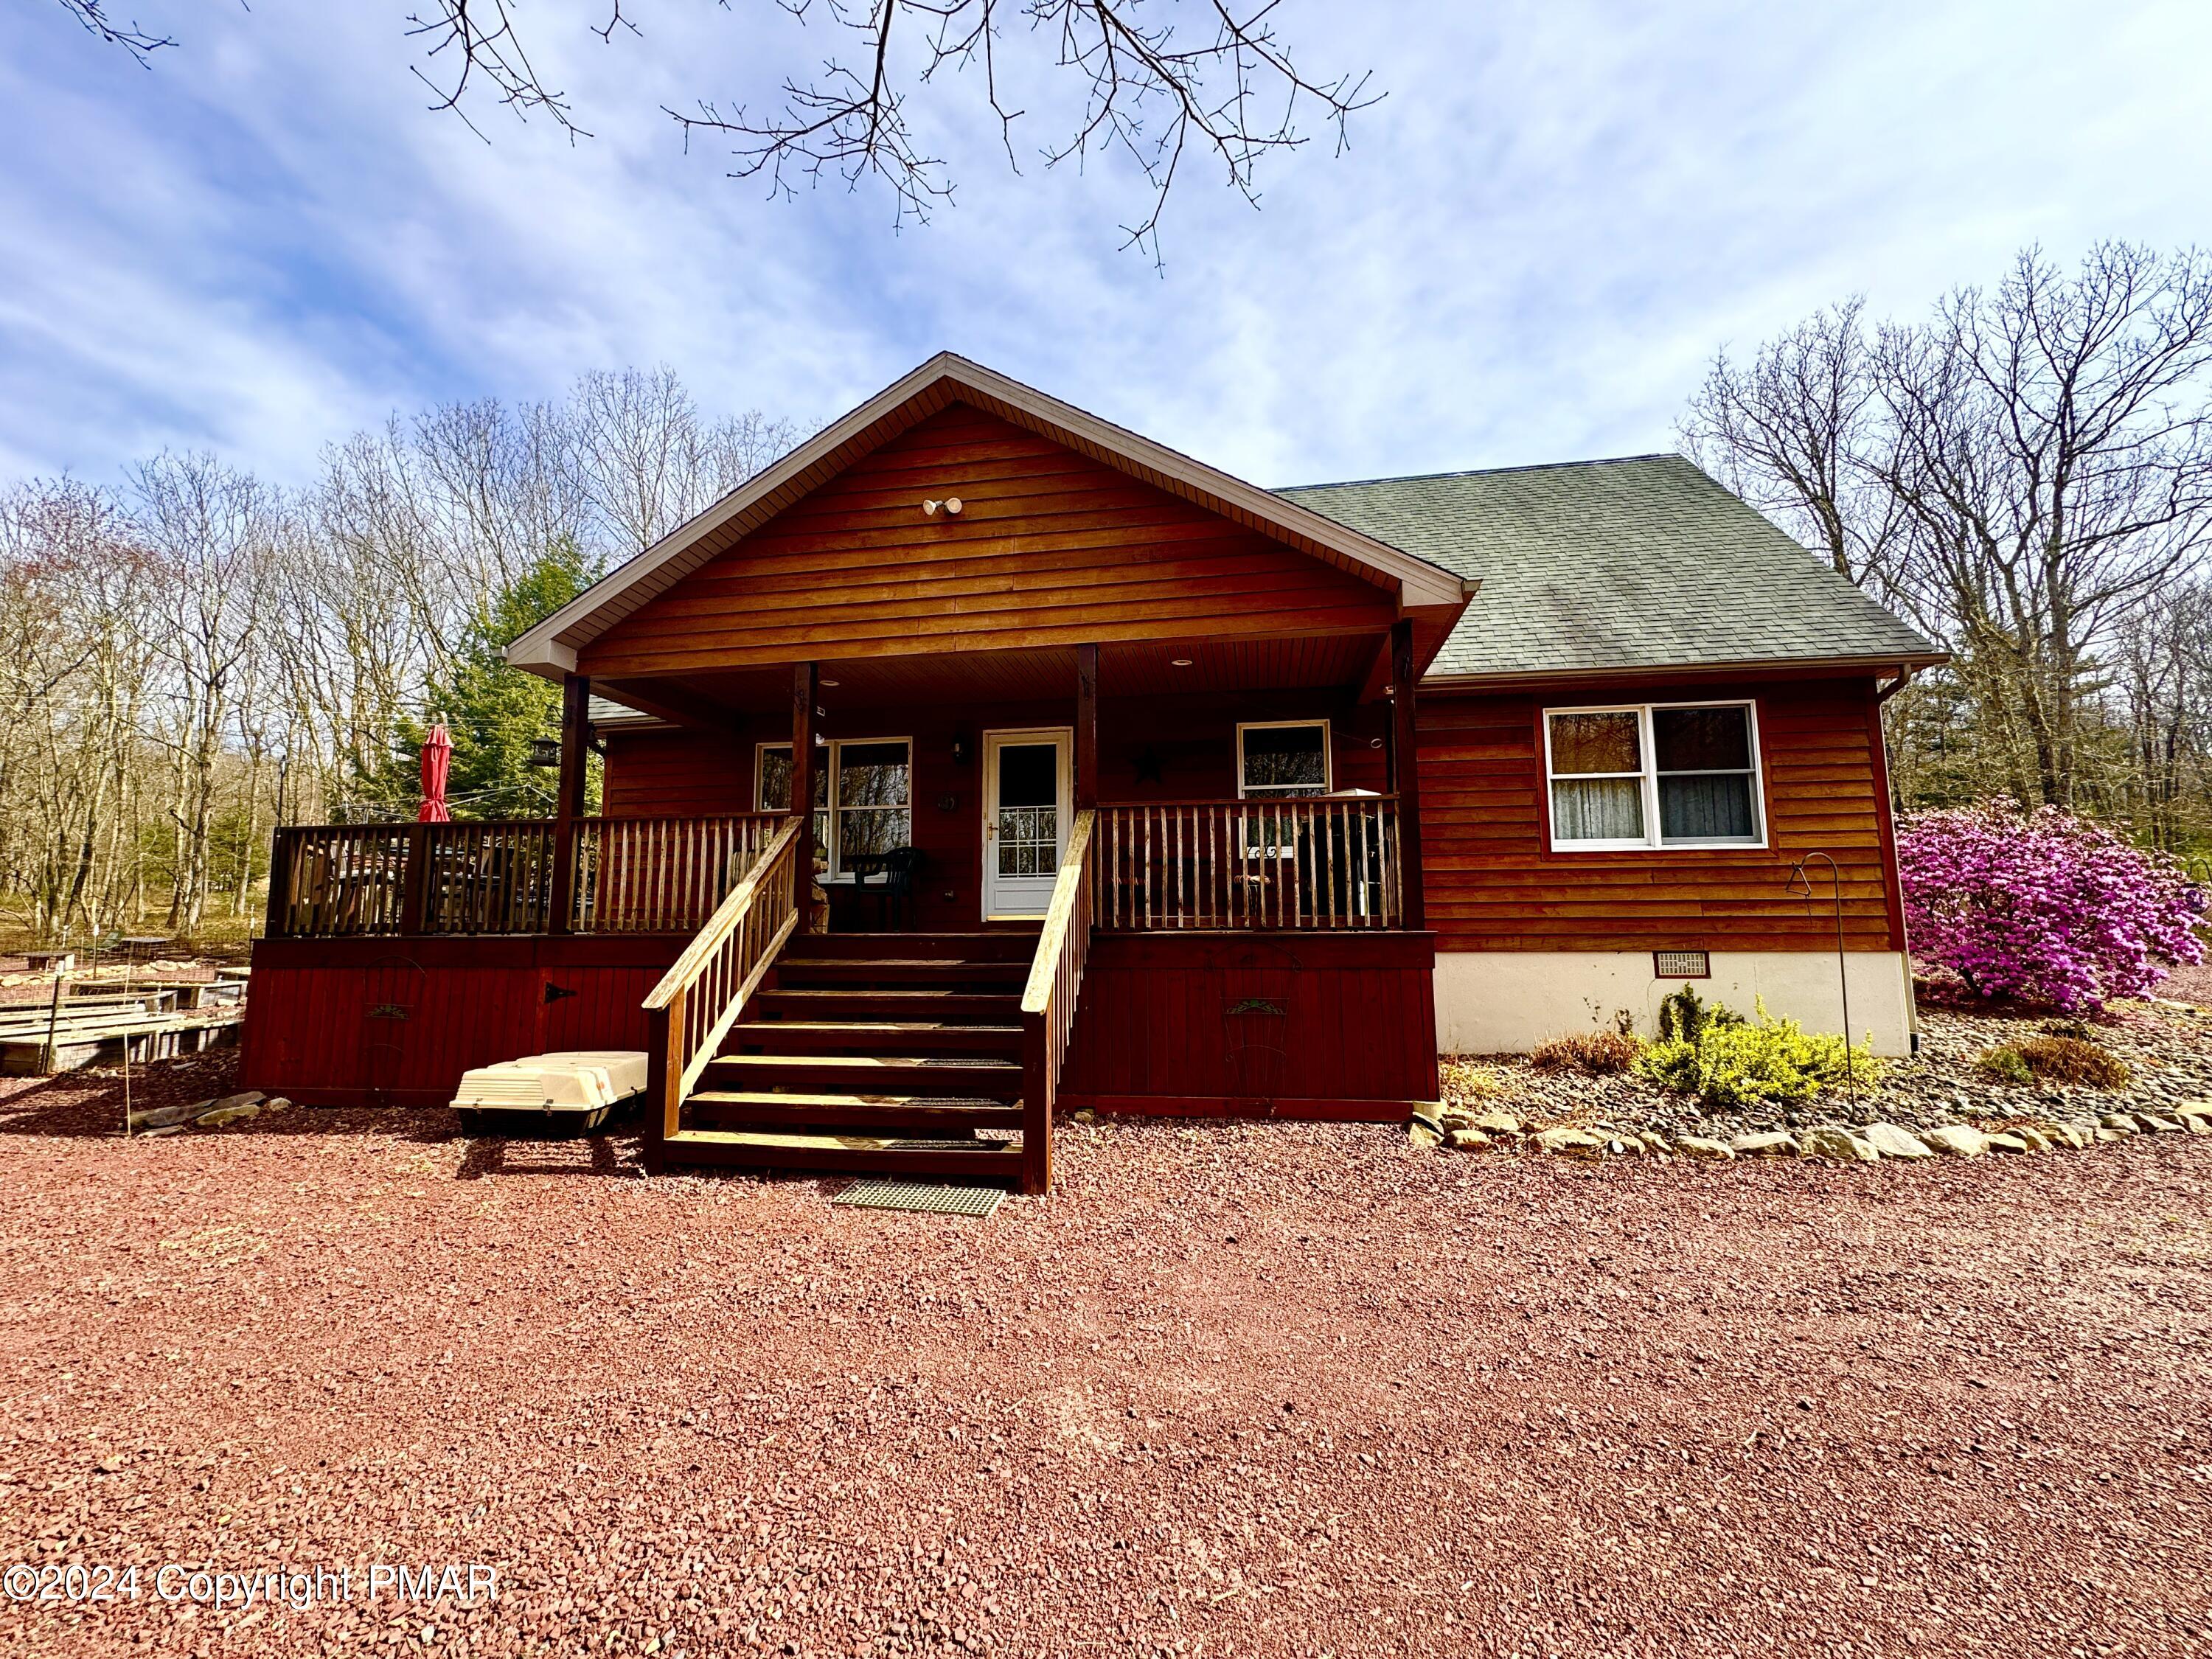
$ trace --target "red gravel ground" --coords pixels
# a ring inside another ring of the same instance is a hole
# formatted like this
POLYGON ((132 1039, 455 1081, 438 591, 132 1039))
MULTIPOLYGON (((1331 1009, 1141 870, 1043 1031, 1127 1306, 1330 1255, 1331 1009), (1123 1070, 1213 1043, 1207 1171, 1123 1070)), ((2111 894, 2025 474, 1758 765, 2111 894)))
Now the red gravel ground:
MULTIPOLYGON (((2212 1419, 2203 1389, 2212 1302, 2212 1139, 2159 1135, 2087 1153, 1927 1166, 1496 1160, 1412 1152, 1395 1131, 1334 1126, 1069 1127, 1060 1190, 983 1221, 830 1210, 825 1182, 636 1179, 629 1145, 467 1146, 447 1115, 294 1112, 237 1128, 126 1145, 112 1135, 112 1082, 37 1084, 0 1103, 0 1560, 141 1565, 137 1602, 0 1606, 0 1640, 20 1653, 979 1653, 1217 1655, 1867 1653, 2173 1654, 2212 1652, 2212 1419), (501 1592, 489 1606, 198 1608, 160 1601, 150 1573, 165 1561, 225 1569, 495 1563, 501 1592)), ((214 1091, 205 1059, 161 1087, 214 1091)))

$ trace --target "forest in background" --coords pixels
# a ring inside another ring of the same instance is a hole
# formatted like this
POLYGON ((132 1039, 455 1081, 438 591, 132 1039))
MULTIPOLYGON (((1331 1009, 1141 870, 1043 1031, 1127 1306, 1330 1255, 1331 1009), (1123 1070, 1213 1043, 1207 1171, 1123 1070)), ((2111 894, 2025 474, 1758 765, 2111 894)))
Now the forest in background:
MULTIPOLYGON (((39 937, 237 933, 255 913, 273 825, 412 817, 421 736, 441 715, 453 732, 452 803, 457 817, 538 816, 550 811, 553 776, 531 763, 531 741, 556 729, 558 689, 503 665, 506 641, 791 447, 805 428, 757 412, 714 419, 669 369, 586 374, 558 402, 445 404, 334 444, 313 483, 285 490, 210 455, 161 453, 106 487, 69 478, 24 480, 0 496, 0 917, 39 937)), ((2063 271, 2032 249, 1993 287, 1960 289, 1918 321, 1878 320, 1847 300, 1737 359, 1718 356, 1680 424, 1683 450, 1829 563, 1954 653, 1885 705, 1899 811, 1998 798, 2069 807, 2194 860, 2212 844, 2212 266, 2200 257, 2112 244, 2063 271)))
POLYGON ((437 407, 332 445, 310 485, 285 490, 211 455, 165 453, 131 467, 113 487, 67 478, 25 480, 0 495, 0 904, 6 921, 37 937, 83 939, 152 928, 185 937, 236 932, 255 912, 275 824, 413 817, 419 793, 416 750, 432 720, 447 719, 455 743, 450 787, 456 817, 537 816, 550 812, 553 775, 530 763, 531 739, 557 726, 558 687, 504 665, 506 641, 792 447, 800 429, 757 412, 710 418, 671 369, 585 374, 561 401, 513 405, 490 400, 437 407))

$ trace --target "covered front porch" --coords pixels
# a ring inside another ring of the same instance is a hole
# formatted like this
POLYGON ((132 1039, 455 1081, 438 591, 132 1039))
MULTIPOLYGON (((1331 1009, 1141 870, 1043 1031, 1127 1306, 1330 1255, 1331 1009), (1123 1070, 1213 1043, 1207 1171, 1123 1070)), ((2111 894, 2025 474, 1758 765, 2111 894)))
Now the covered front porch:
MULTIPOLYGON (((975 1085, 991 1059, 1012 1066, 992 1121, 1019 1108, 1021 1183, 1045 1185, 1054 1109, 1391 1117, 1436 1093, 1430 939, 1421 927, 1417 794, 1399 775, 1411 725, 1409 624, 1376 635, 1132 644, 816 661, 645 680, 567 678, 557 814, 542 821, 294 827, 279 832, 246 1066, 251 1081, 307 1099, 435 1101, 468 1066, 557 1048, 644 1048, 654 1060, 649 1158, 803 1163, 806 1148, 748 1144, 710 1099, 738 1071, 769 1083, 741 1092, 757 1118, 787 1115, 768 1095, 853 1096, 883 1129, 891 1094, 975 1085), (956 1057, 961 1069, 872 1087, 857 1066, 956 1057), (586 755, 605 755, 601 811, 586 813, 586 755), (744 1062, 799 1043, 817 1054, 781 1067, 744 1062), (785 1072, 838 1087, 787 1087, 785 1072)), ((868 1148, 877 1168, 921 1169, 943 1146, 868 1148)))

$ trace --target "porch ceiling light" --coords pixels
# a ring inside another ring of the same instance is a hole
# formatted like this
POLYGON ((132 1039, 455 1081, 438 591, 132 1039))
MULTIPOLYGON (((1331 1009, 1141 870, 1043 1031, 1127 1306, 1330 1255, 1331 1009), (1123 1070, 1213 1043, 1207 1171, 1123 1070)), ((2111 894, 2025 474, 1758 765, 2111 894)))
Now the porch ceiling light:
POLYGON ((817 683, 820 687, 825 689, 836 689, 840 684, 839 680, 830 678, 820 678, 817 683))
POLYGON ((1193 665, 1193 659, 1186 657, 1170 659, 1170 665, 1181 668, 1193 665))

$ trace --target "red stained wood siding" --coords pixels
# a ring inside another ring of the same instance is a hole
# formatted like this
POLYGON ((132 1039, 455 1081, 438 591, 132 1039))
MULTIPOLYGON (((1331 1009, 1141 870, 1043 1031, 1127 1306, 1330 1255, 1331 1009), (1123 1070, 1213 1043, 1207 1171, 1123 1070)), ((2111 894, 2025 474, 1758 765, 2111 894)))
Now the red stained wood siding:
POLYGON ((706 815, 752 811, 753 744, 739 737, 682 731, 607 734, 603 786, 604 812, 611 817, 706 815))
POLYGON ((687 936, 656 935, 616 939, 281 939, 258 942, 240 1060, 241 1085, 313 1104, 447 1104, 465 1070, 530 1054, 574 1049, 646 1048, 646 1021, 640 1004, 687 943, 687 936), (575 994, 547 1000, 548 987, 575 994))
POLYGON ((1431 936, 1410 933, 1360 937, 1095 937, 1060 1097, 1060 1106, 1175 1115, 1398 1119, 1407 1102, 1437 1097, 1431 936))
POLYGON ((856 463, 581 650, 579 671, 606 678, 810 659, 1154 639, 1384 629, 1396 616, 1395 594, 989 414, 958 403, 927 418, 856 463), (961 499, 962 514, 924 516, 923 500, 961 499))
POLYGON ((1585 687, 1543 695, 1468 696, 1424 690, 1419 709, 1428 921, 1442 950, 1593 951, 1669 948, 1745 951, 1833 950, 1834 924, 1825 866, 1814 866, 1816 902, 1785 891, 1791 865, 1810 851, 1829 853, 1842 872, 1848 945, 1857 950, 1901 950, 1905 944, 1887 862, 1879 718, 1871 679, 1771 681, 1750 686, 1680 685, 1627 692, 1585 687), (1544 708, 1750 697, 1757 703, 1769 846, 1760 850, 1555 853, 1549 848, 1540 720, 1544 708))

